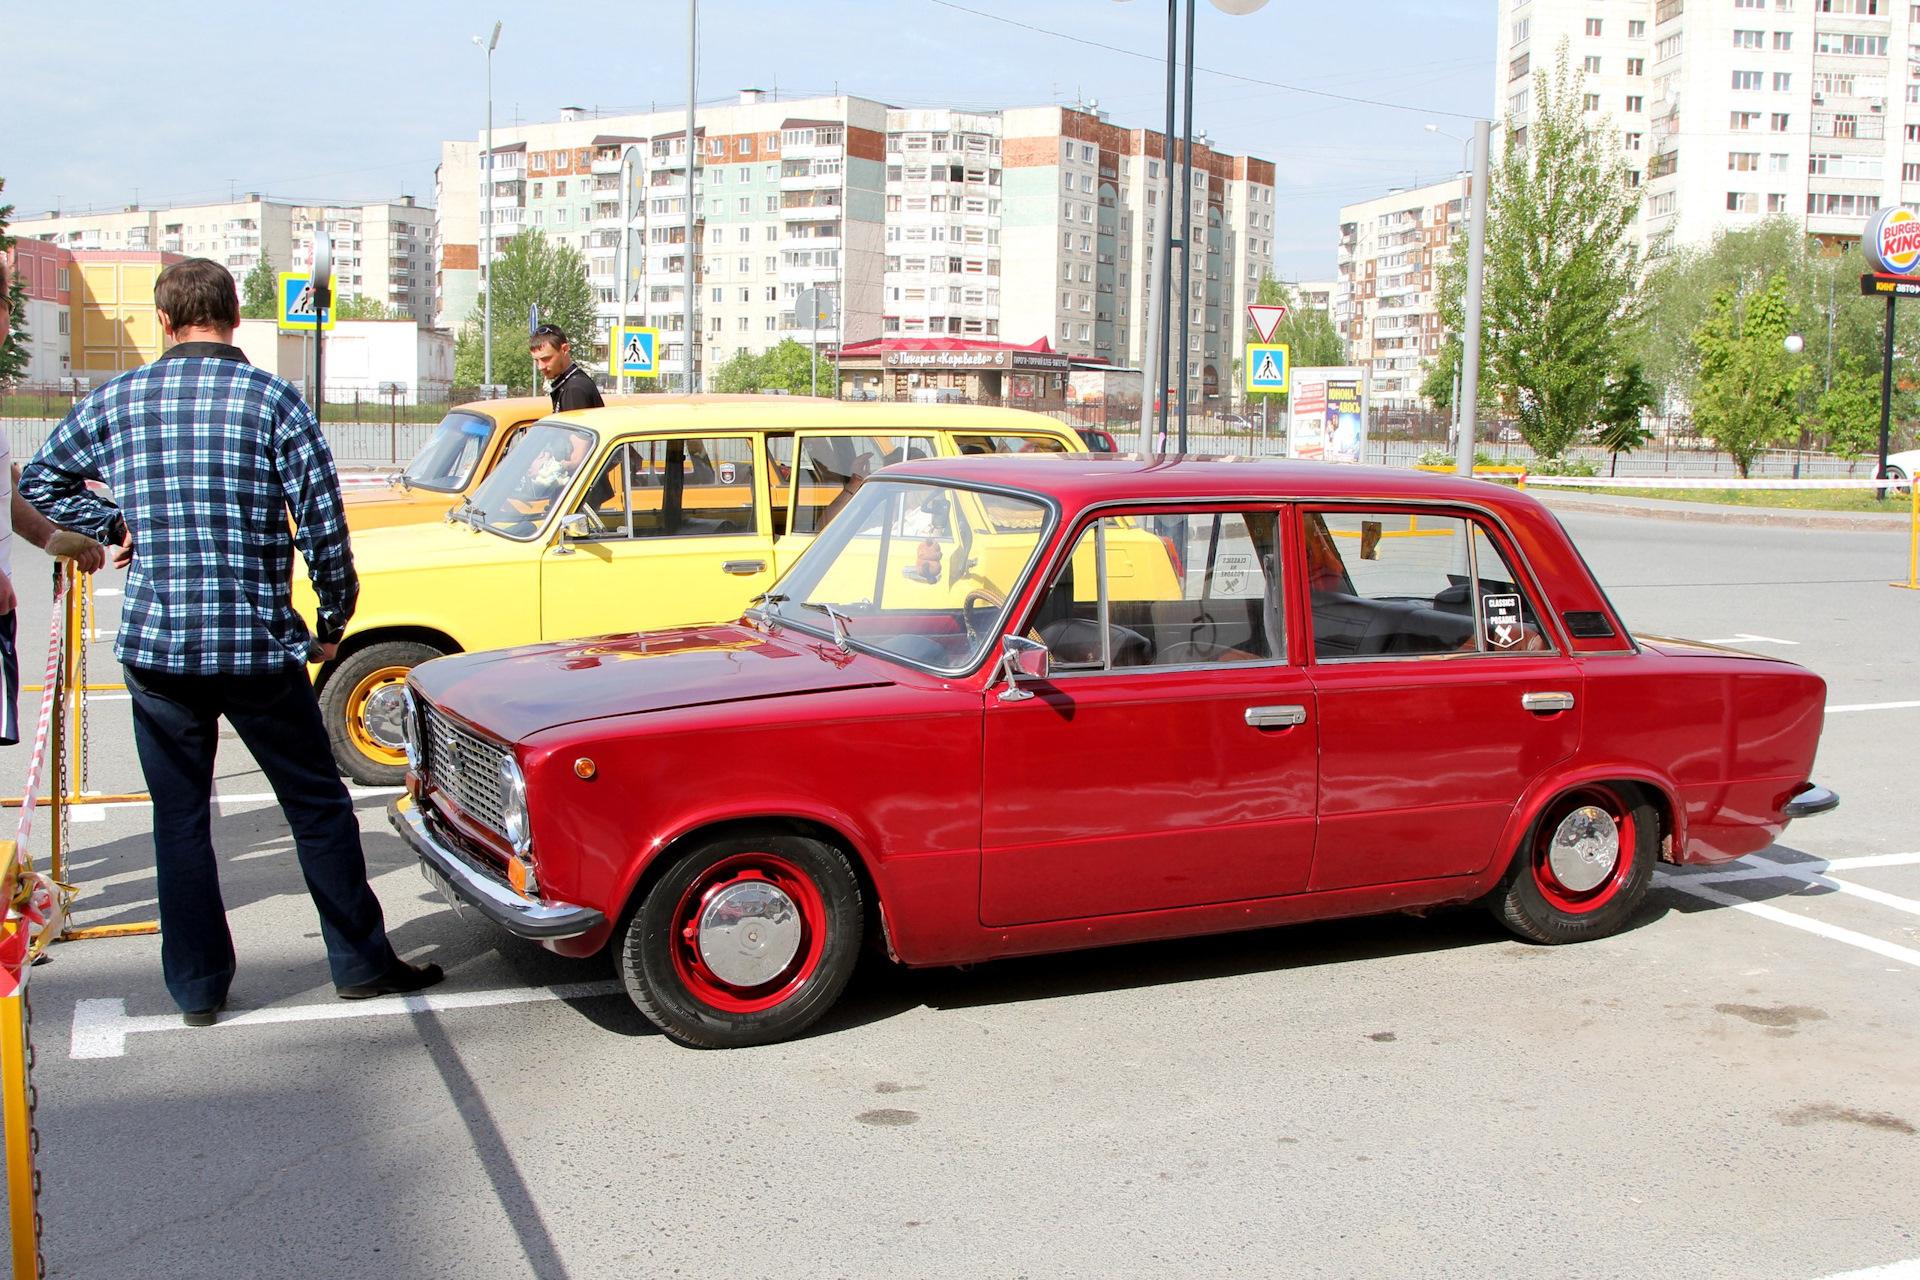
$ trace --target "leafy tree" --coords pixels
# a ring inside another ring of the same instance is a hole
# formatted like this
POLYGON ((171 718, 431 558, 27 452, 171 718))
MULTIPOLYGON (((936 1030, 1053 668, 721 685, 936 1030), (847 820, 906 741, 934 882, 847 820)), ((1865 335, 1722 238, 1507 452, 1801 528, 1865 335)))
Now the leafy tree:
MULTIPOLYGON (((27 298, 24 280, 16 270, 12 273, 8 300, 10 308, 10 335, 5 343, 0 345, 0 383, 24 377, 28 367, 30 335, 26 325, 27 298)), ((6 232, 14 210, 12 203, 0 204, 0 254, 10 252, 16 240, 6 232)), ((0 191, 4 191, 5 179, 0 177, 0 191)))
POLYGON ((1827 437, 1827 451, 1854 464, 1862 455, 1878 450, 1880 407, 1880 378, 1878 370, 1871 370, 1856 357, 1847 356, 1835 367, 1832 385, 1819 395, 1813 414, 1814 423, 1827 437))
POLYGON ((276 269, 269 255, 263 252, 258 261, 243 279, 241 287, 241 316, 248 319, 277 319, 279 312, 278 282, 276 269))
MULTIPOLYGON (((585 363, 592 359, 596 324, 595 297, 587 278, 587 263, 579 250, 561 241, 549 240, 541 231, 522 231, 507 240, 492 268, 493 312, 493 381, 517 389, 530 390, 536 386, 536 373, 528 351, 526 322, 530 307, 537 305, 543 322, 555 324, 569 335, 575 360, 585 363)), ((478 299, 456 338, 454 381, 461 386, 477 386, 484 382, 483 297, 478 299)))
POLYGON ((1796 410, 1796 395, 1812 375, 1811 366, 1785 350, 1784 340, 1791 331, 1794 312, 1785 275, 1776 275, 1764 290, 1742 299, 1732 289, 1723 289, 1715 298, 1708 316, 1691 337, 1699 372, 1693 405, 1696 426, 1735 460, 1743 478, 1748 475, 1753 458, 1766 444, 1799 429, 1803 417, 1796 410))
MULTIPOLYGON (((1608 382, 1618 373, 1626 336, 1636 323, 1639 253, 1630 231, 1638 205, 1608 120, 1588 128, 1583 109, 1584 81, 1570 70, 1567 46, 1562 42, 1553 72, 1536 74, 1532 91, 1535 111, 1527 129, 1507 129, 1505 152, 1490 182, 1482 330, 1483 381, 1496 391, 1537 453, 1555 458, 1600 416, 1608 382)), ((1442 313, 1450 331, 1462 331, 1467 247, 1463 238, 1441 271, 1442 313)))
POLYGON ((1658 404, 1657 390, 1645 379, 1640 362, 1630 361, 1622 367, 1618 375, 1608 384, 1600 418, 1602 427, 1598 442, 1611 456, 1610 474, 1616 474, 1619 455, 1633 452, 1651 438, 1651 433, 1644 425, 1642 413, 1658 404))
MULTIPOLYGON (((809 395, 812 390, 812 353, 809 347, 789 337, 763 353, 741 352, 714 370, 709 379, 710 390, 722 393, 751 393, 765 391, 784 391, 798 395, 809 395)), ((820 371, 823 381, 831 392, 832 367, 827 362, 820 371)))
POLYGON ((339 299, 335 309, 335 318, 342 320, 396 320, 409 318, 405 313, 371 295, 361 294, 339 299))

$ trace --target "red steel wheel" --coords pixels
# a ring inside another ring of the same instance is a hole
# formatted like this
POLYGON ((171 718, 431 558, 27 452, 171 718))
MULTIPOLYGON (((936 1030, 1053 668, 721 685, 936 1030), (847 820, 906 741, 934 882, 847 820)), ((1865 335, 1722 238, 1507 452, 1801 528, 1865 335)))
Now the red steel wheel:
POLYGON ((1496 914, 1518 935, 1540 943, 1563 943, 1603 936, 1623 927, 1648 890, 1658 845, 1658 817, 1636 790, 1623 790, 1603 783, 1575 788, 1555 798, 1538 817, 1494 902, 1496 914))
POLYGON ((858 955, 863 924, 859 884, 845 855, 831 845, 801 837, 770 835, 717 841, 683 854, 652 886, 627 925, 622 948, 622 975, 635 1004, 675 1040, 698 1047, 729 1047, 770 1042, 797 1034, 827 1010, 845 985, 858 955))

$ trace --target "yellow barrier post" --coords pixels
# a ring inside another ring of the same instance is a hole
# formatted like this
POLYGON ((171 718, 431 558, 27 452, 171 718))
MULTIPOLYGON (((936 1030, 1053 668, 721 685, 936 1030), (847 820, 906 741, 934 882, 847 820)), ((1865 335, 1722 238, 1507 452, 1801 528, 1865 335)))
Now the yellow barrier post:
MULTIPOLYGON (((40 1217, 37 1207, 38 1185, 34 1161, 37 1139, 34 1128, 25 985, 29 948, 12 992, 0 999, 0 1119, 4 1120, 12 1270, 13 1280, 35 1280, 42 1274, 40 1252, 40 1217)), ((0 842, 0 911, 11 905, 19 884, 19 864, 14 841, 0 842)), ((28 928, 23 919, 18 928, 28 928)))
POLYGON ((1905 583, 1890 583, 1895 587, 1920 591, 1920 477, 1910 477, 1908 483, 1910 507, 1910 553, 1909 580, 1905 583))

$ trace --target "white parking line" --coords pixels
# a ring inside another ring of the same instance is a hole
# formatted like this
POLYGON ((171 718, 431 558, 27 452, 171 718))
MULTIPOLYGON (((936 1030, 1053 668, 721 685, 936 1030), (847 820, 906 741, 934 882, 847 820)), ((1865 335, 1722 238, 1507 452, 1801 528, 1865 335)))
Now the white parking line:
POLYGON ((465 992, 442 992, 351 1002, 258 1009, 224 1017, 211 1028, 186 1028, 177 1014, 128 1016, 123 998, 77 1000, 70 1035, 70 1058, 81 1059, 123 1057, 129 1034, 189 1030, 202 1034, 210 1030, 253 1027, 266 1025, 433 1012, 604 996, 625 990, 617 979, 597 982, 465 992))
POLYGON ((1821 1280, 1920 1280, 1920 1259, 1914 1259, 1829 1275, 1821 1280))
POLYGON ((1827 714, 1888 709, 1920 708, 1920 699, 1912 701, 1895 701, 1879 703, 1836 705, 1830 705, 1825 708, 1827 714))
POLYGON ((1829 863, 1787 864, 1765 859, 1743 859, 1721 870, 1689 874, 1660 871, 1657 875, 1658 884, 1709 901, 1920 968, 1920 951, 1789 912, 1766 903, 1749 901, 1711 886, 1711 881, 1775 878, 1795 879, 1820 884, 1904 910, 1920 910, 1920 903, 1833 879, 1821 873, 1836 869, 1849 869, 1869 864, 1879 866, 1908 865, 1920 861, 1920 854, 1897 854, 1838 860, 1829 863))

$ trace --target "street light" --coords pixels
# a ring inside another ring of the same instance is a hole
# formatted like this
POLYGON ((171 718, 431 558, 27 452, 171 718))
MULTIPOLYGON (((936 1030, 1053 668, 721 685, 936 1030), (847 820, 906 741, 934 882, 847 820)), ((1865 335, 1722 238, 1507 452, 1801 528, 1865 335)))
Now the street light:
POLYGON ((485 186, 485 220, 484 255, 481 262, 480 282, 483 292, 483 378, 488 387, 486 395, 490 396, 493 382, 491 311, 491 270, 494 240, 494 215, 493 130, 491 77, 491 62, 502 28, 502 21, 496 20, 490 36, 484 41, 478 34, 470 38, 476 46, 484 46, 486 61, 486 154, 482 161, 482 173, 485 186))
MULTIPOLYGON (((1178 348, 1179 452, 1186 452, 1189 366, 1187 355, 1190 332, 1192 163, 1195 0, 1187 0, 1185 19, 1185 54, 1183 80, 1176 81, 1180 0, 1168 0, 1168 27, 1166 115, 1164 158, 1171 180, 1176 84, 1181 84, 1184 106, 1181 146, 1181 235, 1177 242, 1171 238, 1172 200, 1163 208, 1156 229, 1157 300, 1151 288, 1156 282, 1150 274, 1147 314, 1148 358, 1145 368, 1149 385, 1143 387, 1142 452, 1150 452, 1152 428, 1148 418, 1149 398, 1161 401, 1160 420, 1163 430, 1169 408, 1160 393, 1168 378, 1168 340, 1171 335, 1172 273, 1170 253, 1176 242, 1181 252, 1180 318, 1178 348)), ((1241 17, 1263 8, 1268 0, 1209 0, 1216 10, 1241 17)))
POLYGON ((1797 332, 1788 334, 1783 341, 1784 349, 1790 354, 1798 354, 1804 349, 1804 337, 1797 332))
POLYGON ((1428 123, 1424 125, 1425 131, 1462 143, 1462 160, 1461 171, 1463 175, 1471 168, 1468 151, 1471 145, 1471 137, 1455 135, 1442 129, 1434 123, 1428 123))

